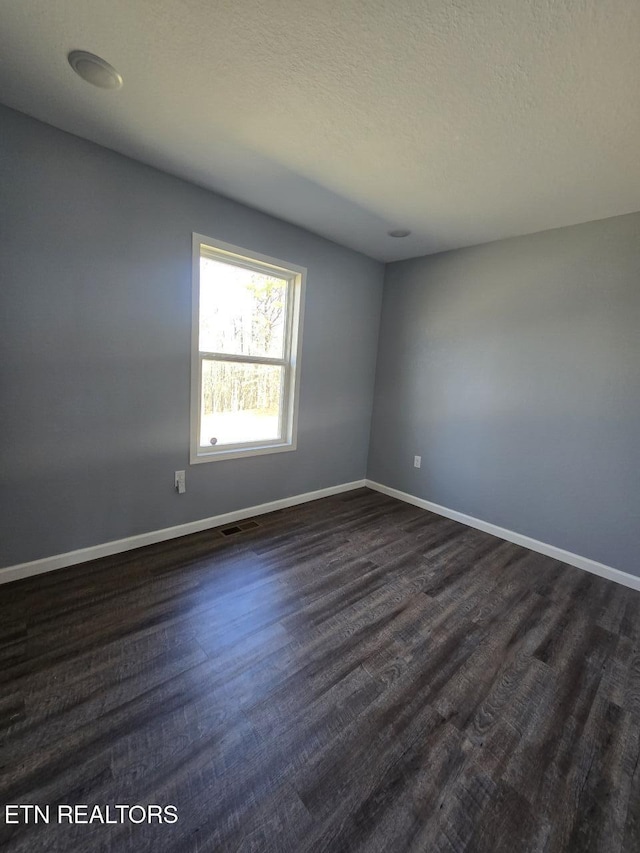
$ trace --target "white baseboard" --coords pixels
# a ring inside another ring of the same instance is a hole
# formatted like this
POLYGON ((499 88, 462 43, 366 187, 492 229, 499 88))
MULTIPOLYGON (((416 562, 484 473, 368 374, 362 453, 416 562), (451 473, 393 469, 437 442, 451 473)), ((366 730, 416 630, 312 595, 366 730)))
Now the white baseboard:
POLYGON ((0 569, 0 584, 6 583, 118 553, 176 538, 193 533, 233 523, 238 521, 366 486, 371 489, 519 545, 636 590, 640 590, 640 577, 628 573, 507 529, 370 480, 358 480, 238 510, 232 512, 146 533, 0 569))
POLYGON ((640 590, 640 577, 631 574, 529 537, 423 499, 367 479, 364 484, 369 488, 389 496, 464 524, 539 553, 636 590, 640 590))
POLYGON ((260 515, 366 486, 364 480, 359 480, 293 496, 203 519, 81 549, 0 569, 0 584, 17 580, 96 559, 168 540, 212 528, 222 526, 255 516, 260 515))

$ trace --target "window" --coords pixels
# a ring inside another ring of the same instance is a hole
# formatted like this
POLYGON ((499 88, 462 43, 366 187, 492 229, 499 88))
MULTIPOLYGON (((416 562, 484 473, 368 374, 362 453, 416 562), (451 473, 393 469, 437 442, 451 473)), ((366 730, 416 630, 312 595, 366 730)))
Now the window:
POLYGON ((296 448, 297 412, 303 295, 306 269, 195 234, 193 238, 193 293, 191 463, 292 450, 296 448))

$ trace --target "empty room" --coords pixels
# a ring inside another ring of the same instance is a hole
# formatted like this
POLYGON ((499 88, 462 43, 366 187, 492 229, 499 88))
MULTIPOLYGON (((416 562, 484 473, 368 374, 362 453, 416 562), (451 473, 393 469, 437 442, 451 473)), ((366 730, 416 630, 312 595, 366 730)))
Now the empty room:
POLYGON ((640 4, 633 0, 210 0, 0 0, 0 850, 10 853, 324 853, 640 853, 640 4))

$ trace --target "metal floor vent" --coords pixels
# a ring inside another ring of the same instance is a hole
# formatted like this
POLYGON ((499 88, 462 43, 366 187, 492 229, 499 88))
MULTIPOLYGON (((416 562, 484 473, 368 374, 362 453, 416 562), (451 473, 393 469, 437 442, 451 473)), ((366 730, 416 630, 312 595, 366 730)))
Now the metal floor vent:
POLYGON ((220 531, 224 536, 229 536, 255 528, 259 527, 258 523, 254 521, 241 522, 243 523, 225 528, 220 531))

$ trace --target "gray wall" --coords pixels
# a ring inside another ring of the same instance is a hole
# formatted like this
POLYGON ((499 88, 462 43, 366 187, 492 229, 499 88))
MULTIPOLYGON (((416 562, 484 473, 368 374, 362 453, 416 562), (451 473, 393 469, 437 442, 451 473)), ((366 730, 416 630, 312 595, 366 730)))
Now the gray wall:
POLYGON ((386 273, 368 474, 373 480, 632 573, 640 573, 640 214, 634 214, 389 265, 386 273), (422 469, 413 469, 413 455, 422 455, 422 469))
POLYGON ((355 252, 9 110, 0 107, 0 342, 1 352, 0 471, 1 567, 59 553, 365 477, 384 266, 355 252), (308 267, 297 452, 188 466, 190 345, 191 233, 195 231, 308 267), (172 486, 175 469, 187 469, 187 494, 178 497, 172 486))

